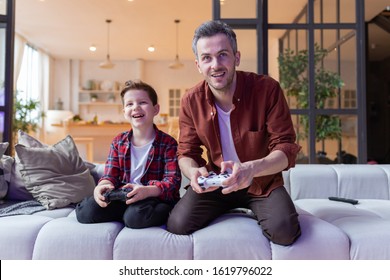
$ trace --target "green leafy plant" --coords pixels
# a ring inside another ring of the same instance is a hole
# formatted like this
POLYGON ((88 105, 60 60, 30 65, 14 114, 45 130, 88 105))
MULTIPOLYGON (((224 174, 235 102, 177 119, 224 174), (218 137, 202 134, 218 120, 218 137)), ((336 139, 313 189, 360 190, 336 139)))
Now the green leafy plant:
POLYGON ((23 99, 18 97, 18 91, 15 95, 14 106, 13 132, 15 133, 19 130, 29 133, 31 131, 36 131, 38 127, 40 118, 44 116, 41 112, 39 108, 40 103, 36 100, 30 99, 23 99))
MULTIPOLYGON (((296 98, 298 109, 307 109, 309 106, 309 82, 308 75, 309 59, 307 50, 302 50, 295 52, 287 48, 278 58, 280 75, 280 82, 287 95, 296 98)), ((315 107, 318 109, 324 109, 326 104, 327 99, 337 97, 338 91, 344 84, 341 78, 338 74, 325 69, 322 64, 323 60, 328 54, 327 50, 321 48, 315 44, 314 62, 315 66, 314 88, 315 100, 315 107)), ((317 115, 315 122, 316 126, 316 138, 317 142, 329 139, 341 139, 341 126, 339 117, 331 115, 317 115)), ((298 134, 298 138, 305 139, 308 137, 309 121, 308 115, 301 115, 299 119, 304 131, 298 134)))

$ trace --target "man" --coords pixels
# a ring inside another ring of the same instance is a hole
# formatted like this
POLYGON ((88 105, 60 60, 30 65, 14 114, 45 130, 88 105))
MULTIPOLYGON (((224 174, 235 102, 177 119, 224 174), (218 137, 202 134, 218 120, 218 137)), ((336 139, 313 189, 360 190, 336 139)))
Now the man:
POLYGON ((300 147, 295 143, 296 137, 292 124, 290 112, 279 84, 270 77, 235 70, 240 62, 240 53, 237 49, 236 35, 228 25, 219 21, 210 21, 201 25, 195 32, 192 47, 196 57, 196 65, 199 71, 204 77, 204 81, 189 90, 182 98, 179 122, 180 126, 180 134, 178 151, 179 165, 184 175, 190 179, 190 187, 172 211, 168 220, 167 229, 175 234, 189 234, 208 225, 212 220, 234 208, 245 207, 253 211, 266 237, 273 242, 282 245, 291 245, 300 235, 300 228, 296 211, 291 199, 283 186, 282 171, 294 166, 296 157, 300 147), (213 187, 203 190, 197 182, 199 176, 207 176, 209 171, 219 173, 228 172, 232 175, 222 183, 223 187, 213 187), (202 145, 207 149, 208 164, 202 157, 202 145))

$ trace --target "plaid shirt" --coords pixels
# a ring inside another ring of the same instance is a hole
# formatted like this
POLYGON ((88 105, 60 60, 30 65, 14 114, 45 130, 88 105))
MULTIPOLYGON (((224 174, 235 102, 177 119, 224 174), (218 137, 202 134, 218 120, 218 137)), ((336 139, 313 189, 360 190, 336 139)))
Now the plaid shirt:
MULTIPOLYGON (((181 172, 179 168, 177 156, 177 141, 171 136, 161 131, 155 125, 156 136, 154 140, 148 156, 144 174, 140 181, 144 186, 151 185, 155 185, 161 189, 160 199, 169 202, 175 202, 179 200, 179 191, 181 183, 181 172)), ((109 154, 105 166, 104 174, 100 180, 108 180, 117 188, 118 188, 130 182, 131 176, 131 138, 134 131, 130 130, 119 134, 113 140, 111 144, 109 154)))

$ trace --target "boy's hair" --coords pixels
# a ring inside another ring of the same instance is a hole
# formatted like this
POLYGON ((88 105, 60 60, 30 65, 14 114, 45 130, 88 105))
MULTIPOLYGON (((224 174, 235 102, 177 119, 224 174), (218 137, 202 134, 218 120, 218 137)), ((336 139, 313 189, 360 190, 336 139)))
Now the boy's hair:
POLYGON ((125 87, 121 90, 120 97, 121 95, 122 105, 124 102, 124 96, 127 91, 132 90, 142 90, 146 92, 152 102, 153 106, 158 104, 158 97, 156 92, 153 87, 148 84, 143 82, 140 80, 129 80, 125 82, 125 87))
POLYGON ((195 32, 192 43, 192 49, 196 57, 197 60, 198 58, 197 47, 197 43, 199 39, 205 37, 210 37, 219 34, 225 34, 229 40, 234 54, 238 53, 237 52, 237 42, 236 35, 232 28, 227 24, 221 21, 216 20, 212 20, 202 23, 195 31, 195 32))

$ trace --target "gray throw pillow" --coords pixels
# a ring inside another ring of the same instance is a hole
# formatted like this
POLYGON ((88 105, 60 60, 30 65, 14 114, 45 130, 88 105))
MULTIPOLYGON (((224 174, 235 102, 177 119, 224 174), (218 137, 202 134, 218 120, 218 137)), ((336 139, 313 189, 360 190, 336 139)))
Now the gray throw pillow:
MULTIPOLYGON (((15 154, 16 163, 12 166, 11 175, 11 179, 9 184, 9 188, 7 196, 7 200, 14 200, 21 201, 30 200, 34 199, 30 192, 26 188, 22 176, 20 172, 20 166, 17 164, 18 160, 18 156, 19 155, 15 154)), ((48 145, 42 143, 38 140, 31 136, 27 133, 21 130, 19 130, 17 134, 17 143, 23 145, 27 147, 47 147, 48 145)))
POLYGON ((11 178, 12 165, 13 165, 14 160, 12 157, 5 155, 4 154, 7 149, 9 145, 8 141, 3 143, 0 143, 0 199, 3 199, 6 195, 8 191, 9 187, 9 183, 11 178))
POLYGON ((32 195, 37 200, 47 209, 52 209, 64 207, 70 204, 79 202, 84 198, 92 195, 95 184, 94 180, 89 170, 79 155, 77 148, 71 136, 68 136, 53 146, 40 146, 30 147, 20 144, 15 145, 15 149, 17 156, 15 158, 19 167, 22 178, 26 188, 32 195))

